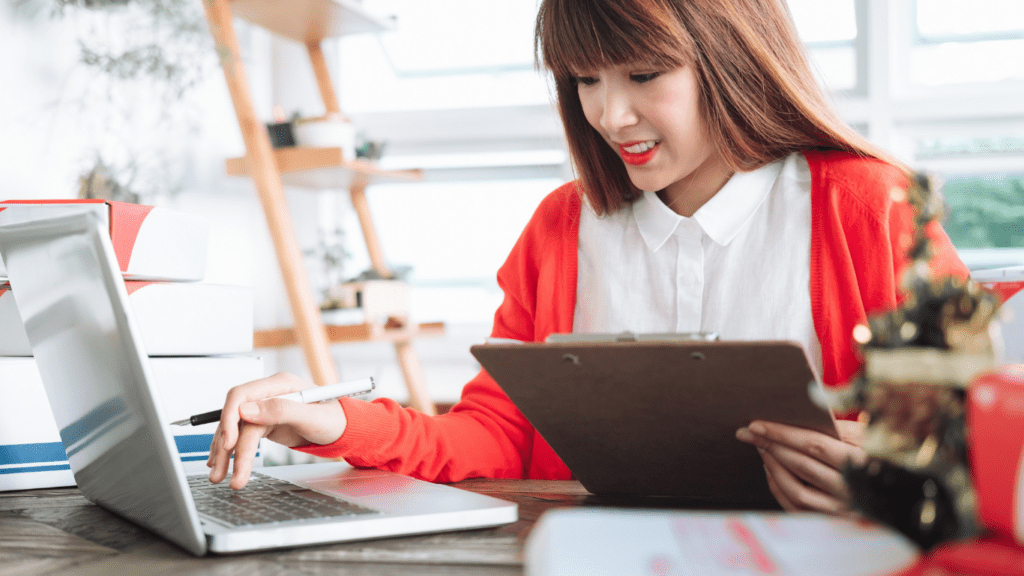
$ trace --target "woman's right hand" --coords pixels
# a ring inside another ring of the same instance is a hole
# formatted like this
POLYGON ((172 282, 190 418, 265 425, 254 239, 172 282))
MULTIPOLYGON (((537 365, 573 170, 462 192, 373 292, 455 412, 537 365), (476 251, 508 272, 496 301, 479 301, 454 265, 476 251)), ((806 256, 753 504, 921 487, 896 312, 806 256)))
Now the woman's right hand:
POLYGON ((234 454, 233 472, 230 487, 239 490, 248 482, 260 439, 265 437, 277 443, 290 447, 308 444, 330 444, 339 439, 345 430, 347 419, 339 401, 309 404, 274 398, 278 396, 314 387, 311 383, 288 373, 279 373, 272 376, 234 387, 228 392, 221 418, 212 441, 207 466, 211 468, 210 481, 217 484, 226 478, 229 465, 234 454))

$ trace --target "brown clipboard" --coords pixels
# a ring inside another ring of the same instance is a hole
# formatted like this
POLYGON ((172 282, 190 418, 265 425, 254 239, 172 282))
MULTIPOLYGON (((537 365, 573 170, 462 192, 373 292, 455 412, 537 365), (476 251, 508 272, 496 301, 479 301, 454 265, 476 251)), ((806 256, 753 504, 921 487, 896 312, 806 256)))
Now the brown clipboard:
POLYGON ((803 349, 795 343, 782 341, 683 341, 659 341, 484 344, 470 347, 471 352, 589 492, 600 495, 669 496, 717 507, 760 508, 777 505, 769 490, 762 461, 755 448, 734 438, 736 430, 756 419, 778 422, 815 430, 838 437, 829 412, 811 401, 808 385, 818 386, 803 349))

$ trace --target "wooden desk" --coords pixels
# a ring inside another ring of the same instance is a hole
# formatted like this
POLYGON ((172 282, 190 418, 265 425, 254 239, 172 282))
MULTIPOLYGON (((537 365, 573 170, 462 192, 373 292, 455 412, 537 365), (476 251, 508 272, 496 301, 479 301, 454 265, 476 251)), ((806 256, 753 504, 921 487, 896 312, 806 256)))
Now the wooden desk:
POLYGON ((344 575, 489 576, 522 574, 523 541, 539 516, 549 508, 582 506, 595 500, 575 481, 500 480, 478 479, 459 482, 455 486, 519 503, 519 519, 516 523, 496 528, 317 546, 254 554, 197 558, 161 538, 86 501, 76 488, 22 491, 0 493, 0 572, 6 576, 38 574, 62 574, 116 576, 139 574, 176 576, 193 575, 344 575))

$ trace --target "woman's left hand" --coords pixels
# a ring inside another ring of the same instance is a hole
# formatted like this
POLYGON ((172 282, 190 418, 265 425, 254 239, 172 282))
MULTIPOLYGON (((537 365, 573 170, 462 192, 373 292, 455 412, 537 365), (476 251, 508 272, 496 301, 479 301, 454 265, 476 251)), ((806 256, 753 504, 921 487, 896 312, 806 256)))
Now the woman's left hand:
POLYGON ((866 426, 859 422, 836 420, 836 427, 841 441, 817 431, 764 421, 754 421, 747 427, 738 429, 736 436, 739 440, 756 446, 762 458, 770 490, 783 508, 789 511, 816 511, 837 514, 847 513, 850 509, 850 494, 841 472, 850 460, 861 465, 867 458, 862 446, 866 426))

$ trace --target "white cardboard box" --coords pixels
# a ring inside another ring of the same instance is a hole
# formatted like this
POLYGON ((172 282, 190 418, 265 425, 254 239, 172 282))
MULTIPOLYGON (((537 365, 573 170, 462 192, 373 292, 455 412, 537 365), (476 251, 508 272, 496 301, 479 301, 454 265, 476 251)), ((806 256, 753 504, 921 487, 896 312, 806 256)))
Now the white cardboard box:
MULTIPOLYGON (((34 359, 30 357, 0 358, 0 491, 43 488, 75 485, 34 359)), ((150 359, 153 375, 161 392, 164 411, 168 423, 222 407, 226 392, 233 386, 263 377, 263 360, 257 356, 230 356, 232 357, 154 358, 150 359)), ((206 473, 205 464, 216 423, 197 426, 171 426, 186 474, 206 473)), ((255 466, 262 465, 262 450, 257 454, 255 466)))
MULTIPOLYGON (((152 356, 200 356, 250 353, 253 346, 253 302, 252 289, 245 287, 195 283, 156 283, 128 281, 126 287, 147 355, 152 356)), ((0 356, 32 356, 31 348, 12 293, 7 284, 0 284, 0 356)))
MULTIPOLYGON (((112 241, 119 265, 126 279, 134 280, 193 281, 202 280, 205 275, 209 233, 205 223, 195 216, 165 208, 99 200, 9 201, 0 202, 0 225, 93 211, 109 226, 112 241)), ((6 269, 0 261, 0 278, 7 278, 6 269)))

